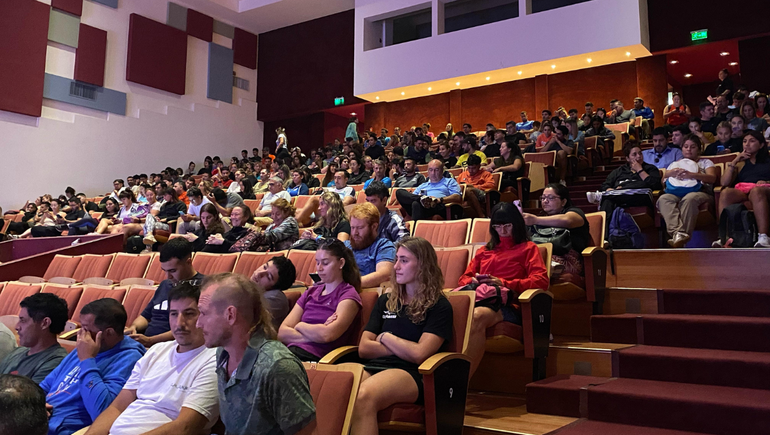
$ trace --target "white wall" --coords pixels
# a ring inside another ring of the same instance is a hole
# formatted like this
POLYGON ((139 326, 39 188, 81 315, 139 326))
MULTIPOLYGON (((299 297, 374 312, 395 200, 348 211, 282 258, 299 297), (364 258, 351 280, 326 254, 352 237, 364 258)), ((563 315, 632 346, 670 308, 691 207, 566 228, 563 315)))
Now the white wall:
MULTIPOLYGON (((91 196, 111 191, 112 180, 133 174, 158 172, 168 166, 185 168, 192 159, 200 168, 204 155, 218 155, 225 159, 240 155, 240 150, 262 146, 263 124, 256 120, 256 71, 235 65, 237 76, 251 81, 250 92, 234 89, 234 105, 206 99, 208 43, 188 36, 187 84, 185 96, 179 96, 125 81, 129 14, 137 13, 160 22, 165 22, 167 2, 163 0, 122 0, 117 10, 89 1, 83 1, 82 23, 108 31, 105 87, 127 93, 127 116, 114 115, 44 99, 43 118, 33 118, 0 111, 0 141, 5 166, 0 174, 0 206, 7 210, 23 205, 24 201, 44 193, 61 194, 68 185, 91 196)), ((49 45, 45 72, 71 78, 74 73, 74 49, 49 45)), ((215 36, 215 41, 225 45, 227 39, 215 36)))
POLYGON ((365 20, 389 18, 392 12, 425 3, 427 0, 356 0, 355 19, 355 77, 354 92, 357 96, 404 87, 588 53, 636 45, 648 46, 646 0, 595 0, 526 16, 526 0, 520 0, 520 17, 440 35, 437 10, 440 0, 430 0, 433 10, 433 33, 431 37, 387 47, 364 51, 365 20), (411 64, 407 59, 414 59, 419 52, 425 61, 418 65, 411 64), (443 62, 434 62, 439 56, 443 56, 443 62))

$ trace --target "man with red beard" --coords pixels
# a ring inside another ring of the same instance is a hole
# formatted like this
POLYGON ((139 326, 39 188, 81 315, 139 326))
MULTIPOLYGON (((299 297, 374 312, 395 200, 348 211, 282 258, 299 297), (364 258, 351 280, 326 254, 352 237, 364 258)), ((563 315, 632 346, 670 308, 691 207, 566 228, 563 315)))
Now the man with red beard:
POLYGON ((378 237, 380 216, 378 209, 370 203, 363 203, 355 206, 349 213, 351 232, 350 239, 345 241, 345 245, 353 251, 361 276, 361 288, 376 287, 389 280, 395 261, 395 246, 390 240, 378 237))

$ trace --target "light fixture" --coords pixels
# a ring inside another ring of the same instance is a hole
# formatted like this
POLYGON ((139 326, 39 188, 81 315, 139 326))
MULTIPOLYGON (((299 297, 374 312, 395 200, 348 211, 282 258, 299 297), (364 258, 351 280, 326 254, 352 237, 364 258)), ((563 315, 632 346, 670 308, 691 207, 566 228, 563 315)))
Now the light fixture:
POLYGON ((487 76, 489 77, 486 77, 486 80, 489 81, 491 77, 487 76))
POLYGON ((432 87, 428 87, 428 91, 432 91, 432 87))
POLYGON ((404 96, 405 94, 405 92, 401 92, 401 95, 404 96))
POLYGON ((555 69, 556 67, 556 65, 554 64, 550 66, 552 67, 550 68, 555 69))
POLYGON ((725 56, 729 56, 730 54, 729 52, 723 51, 725 52, 721 52, 720 55, 720 56, 725 57, 725 56))
POLYGON ((592 58, 588 58, 587 61, 589 63, 593 62, 592 61, 592 58))
POLYGON ((691 78, 692 76, 692 74, 688 73, 683 76, 686 78, 691 78))
POLYGON ((356 116, 356 113, 355 112, 351 112, 350 115, 352 116, 356 116))
POLYGON ((728 64, 731 66, 737 66, 738 64, 738 62, 732 62, 728 64))
POLYGON ((631 53, 629 52, 627 52, 625 53, 627 57, 630 57, 631 55, 631 53))
POLYGON ((456 82, 456 86, 459 86, 460 84, 460 82, 456 82))
POLYGON ((522 75, 522 71, 518 71, 518 75, 522 75))
POLYGON ((677 60, 672 60, 671 59, 670 64, 677 64, 680 62, 677 60))
POLYGON ((376 100, 379 100, 381 98, 378 96, 377 95, 376 100))

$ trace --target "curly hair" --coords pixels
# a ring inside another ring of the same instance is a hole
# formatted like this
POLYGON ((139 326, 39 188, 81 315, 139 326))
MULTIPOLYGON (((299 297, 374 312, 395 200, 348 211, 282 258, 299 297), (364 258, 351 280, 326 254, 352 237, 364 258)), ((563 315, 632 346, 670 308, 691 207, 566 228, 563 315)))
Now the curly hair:
POLYGON ((342 200, 340 199, 339 195, 333 192, 324 192, 321 196, 320 200, 326 203, 329 207, 325 217, 322 216, 313 228, 318 228, 325 227, 331 229, 335 228, 341 220, 347 220, 347 218, 342 200))
MULTIPOLYGON (((428 310, 436 304, 440 299, 445 297, 443 292, 444 276, 439 266, 435 251, 431 243, 421 237, 405 237, 396 244, 396 250, 403 248, 409 251, 420 262, 416 279, 419 284, 417 292, 406 308, 406 314, 411 321, 418 324, 424 321, 428 310)), ((407 297, 405 285, 397 284, 395 270, 391 273, 391 282, 395 284, 393 291, 389 293, 389 297, 386 306, 389 311, 398 313, 404 305, 407 297)))
POLYGON ((279 198, 272 203, 272 208, 276 208, 280 210, 286 217, 290 217, 295 215, 296 209, 294 206, 285 199, 279 198))

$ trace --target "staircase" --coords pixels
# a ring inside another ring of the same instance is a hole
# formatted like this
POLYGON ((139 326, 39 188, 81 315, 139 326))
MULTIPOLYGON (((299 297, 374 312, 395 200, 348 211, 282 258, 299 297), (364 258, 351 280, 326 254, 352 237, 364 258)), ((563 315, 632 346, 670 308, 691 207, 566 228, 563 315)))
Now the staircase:
POLYGON ((576 422, 554 432, 563 435, 590 434, 653 434, 657 435, 712 434, 770 434, 770 328, 770 290, 726 290, 661 290, 659 314, 627 314, 592 316, 591 321, 591 339, 596 342, 625 343, 634 345, 612 351, 612 377, 565 375, 555 376, 527 385, 527 412, 581 418, 576 422))

